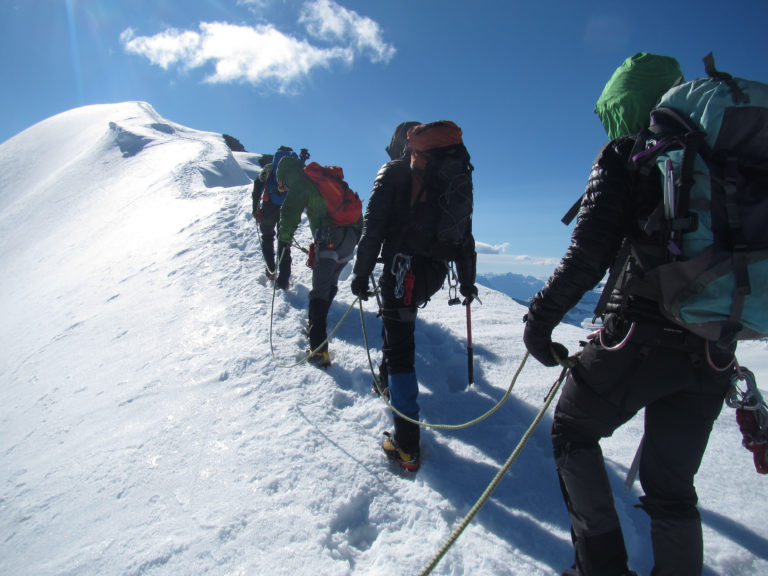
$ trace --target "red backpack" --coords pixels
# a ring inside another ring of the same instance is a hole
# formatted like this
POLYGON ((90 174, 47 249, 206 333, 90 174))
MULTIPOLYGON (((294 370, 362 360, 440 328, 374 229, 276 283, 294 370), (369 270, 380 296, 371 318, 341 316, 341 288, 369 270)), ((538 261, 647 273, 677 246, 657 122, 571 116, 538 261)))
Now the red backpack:
POLYGON ((362 203, 358 195, 352 191, 344 180, 343 168, 336 166, 322 166, 315 162, 312 162, 305 167, 305 173, 316 185, 327 204, 329 216, 334 225, 345 226, 355 224, 360 218, 362 214, 362 203))

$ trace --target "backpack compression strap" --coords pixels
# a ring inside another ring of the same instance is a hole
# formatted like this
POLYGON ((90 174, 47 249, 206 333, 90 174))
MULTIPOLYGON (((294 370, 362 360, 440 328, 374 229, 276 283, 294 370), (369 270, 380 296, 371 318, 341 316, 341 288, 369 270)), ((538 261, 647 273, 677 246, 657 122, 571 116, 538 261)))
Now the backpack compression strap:
POLYGON ((705 71, 709 77, 715 80, 725 82, 731 90, 733 103, 736 104, 742 103, 749 104, 750 100, 749 96, 740 89, 736 82, 730 74, 718 71, 716 68, 713 54, 711 52, 703 58, 705 66, 705 71))

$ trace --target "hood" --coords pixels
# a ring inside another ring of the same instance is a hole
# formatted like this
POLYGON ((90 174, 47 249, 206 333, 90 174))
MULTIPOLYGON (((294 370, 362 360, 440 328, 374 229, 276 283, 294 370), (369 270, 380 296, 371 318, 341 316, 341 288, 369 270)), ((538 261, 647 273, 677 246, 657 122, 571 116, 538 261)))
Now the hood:
POLYGON ((289 189, 297 184, 304 174, 304 163, 300 159, 291 157, 284 157, 280 162, 277 168, 276 175, 278 182, 285 182, 289 188, 289 189))
POLYGON ((405 154, 407 147, 407 133, 411 128, 420 124, 420 122, 412 121, 406 121, 397 126, 393 134, 390 144, 387 146, 386 150, 391 160, 402 158, 405 154))

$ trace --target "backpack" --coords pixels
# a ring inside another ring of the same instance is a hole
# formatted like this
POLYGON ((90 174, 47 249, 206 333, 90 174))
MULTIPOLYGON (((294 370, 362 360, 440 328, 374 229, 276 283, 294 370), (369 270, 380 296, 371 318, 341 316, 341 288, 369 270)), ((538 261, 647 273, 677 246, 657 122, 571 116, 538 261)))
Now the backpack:
POLYGON ((406 235, 410 247, 415 253, 437 259, 452 260, 458 249, 468 241, 472 235, 473 189, 472 172, 474 168, 470 162, 470 156, 463 142, 461 129, 451 121, 439 121, 412 127, 408 132, 408 145, 411 151, 412 183, 409 214, 406 235))
MULTIPOLYGON (((652 112, 650 130, 640 136, 631 161, 638 170, 657 170, 663 185, 663 200, 644 224, 645 233, 662 235, 666 244, 666 262, 646 271, 643 282, 650 283, 664 316, 698 335, 726 347, 736 340, 754 339, 768 336, 768 197, 768 85, 731 76, 716 70, 710 53, 704 60, 707 76, 669 89, 652 112)), ((642 242, 637 250, 643 253, 642 242)))
POLYGON ((298 157, 291 147, 284 146, 280 146, 274 155, 272 161, 272 168, 267 180, 264 193, 265 199, 277 205, 282 205, 285 199, 286 193, 281 193, 278 189, 278 184, 276 175, 279 163, 282 158, 287 157, 297 159, 298 157))
POLYGON ((359 197, 348 185, 344 180, 343 168, 336 166, 322 166, 316 162, 312 162, 304 168, 305 173, 314 183, 327 204, 329 217, 335 226, 348 226, 357 223, 362 214, 362 203, 359 197))

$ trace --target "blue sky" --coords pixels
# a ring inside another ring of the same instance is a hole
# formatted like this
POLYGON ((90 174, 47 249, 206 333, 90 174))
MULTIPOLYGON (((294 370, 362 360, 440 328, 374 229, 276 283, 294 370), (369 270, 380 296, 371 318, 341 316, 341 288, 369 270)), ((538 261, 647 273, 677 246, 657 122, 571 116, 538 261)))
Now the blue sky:
POLYGON ((606 81, 622 60, 640 50, 676 56, 688 79, 703 75, 702 57, 713 50, 719 68, 739 76, 768 81, 767 5, 764 0, 743 0, 735 5, 711 0, 655 3, 541 0, 535 2, 442 0, 367 2, 313 0, 0 0, 1 142, 44 118, 81 105, 136 100, 148 101, 163 117, 193 128, 232 134, 251 152, 272 152, 279 144, 309 148, 314 161, 343 166, 349 183, 366 199, 378 167, 386 160, 384 149, 397 122, 451 119, 461 126, 476 169, 475 238, 504 252, 483 264, 484 270, 546 273, 566 250, 571 230, 558 220, 583 191, 594 154, 607 139, 592 109, 606 81))

